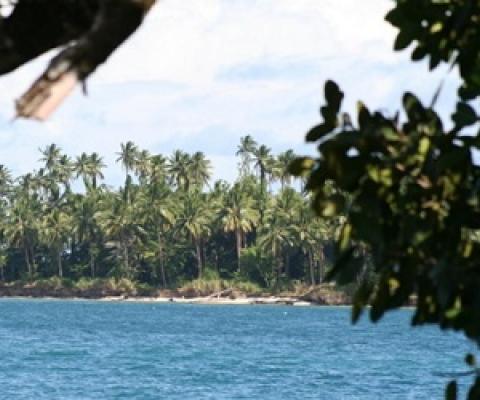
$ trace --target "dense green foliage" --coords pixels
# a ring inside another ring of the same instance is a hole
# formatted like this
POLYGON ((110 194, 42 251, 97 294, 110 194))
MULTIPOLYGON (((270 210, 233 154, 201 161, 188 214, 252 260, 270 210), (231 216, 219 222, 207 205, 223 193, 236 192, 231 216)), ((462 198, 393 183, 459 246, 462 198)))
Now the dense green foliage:
MULTIPOLYGON (((399 29, 394 49, 401 50, 413 44, 412 60, 418 60, 428 56, 431 70, 445 61, 458 70, 462 80, 457 107, 452 113, 452 128, 447 128, 433 108, 442 87, 432 89, 433 100, 431 106, 424 106, 411 92, 403 95, 403 112, 393 117, 381 112, 372 112, 359 102, 355 123, 348 114, 341 112, 343 94, 335 83, 330 81, 325 84, 326 105, 320 110, 324 121, 308 133, 307 140, 318 144, 320 154, 317 159, 298 158, 291 168, 297 175, 308 177, 307 187, 313 194, 314 207, 321 216, 347 215, 337 242, 339 256, 329 276, 341 282, 349 282, 364 265, 367 257, 375 270, 377 279, 366 281, 359 286, 354 299, 353 320, 357 320, 367 304, 371 304, 370 316, 373 321, 379 320, 386 311, 404 305, 411 295, 416 295, 418 300, 412 324, 436 323, 441 327, 460 331, 480 345, 480 244, 477 231, 480 227, 480 168, 473 156, 480 146, 477 130, 479 118, 474 104, 467 102, 480 96, 480 2, 467 0, 397 0, 385 19, 399 29), (333 183, 339 189, 335 192, 324 189, 333 183)), ((473 356, 469 354, 466 359, 475 381, 468 394, 469 399, 480 399, 480 375, 473 356)), ((457 384, 453 380, 446 389, 446 397, 453 400, 457 395, 457 384)))
POLYGON ((56 276, 77 280, 83 277, 103 277, 126 278, 152 285, 173 287, 214 272, 219 279, 250 281, 265 288, 280 288, 292 280, 312 284, 322 282, 326 269, 325 250, 335 233, 335 223, 319 219, 314 221, 308 199, 293 187, 302 185, 300 181, 293 182, 286 169, 295 156, 291 150, 274 157, 266 146, 260 146, 247 135, 238 147, 239 177, 232 185, 220 180, 210 186, 210 163, 200 151, 191 155, 177 149, 170 157, 151 155, 130 142, 122 144, 117 160, 125 170, 125 184, 116 191, 102 183, 104 164, 98 154, 82 154, 73 161, 54 144, 41 150, 42 169, 13 179, 5 167, 0 168, 0 193, 2 205, 0 219, 0 279, 8 281, 21 279, 30 280, 56 276))

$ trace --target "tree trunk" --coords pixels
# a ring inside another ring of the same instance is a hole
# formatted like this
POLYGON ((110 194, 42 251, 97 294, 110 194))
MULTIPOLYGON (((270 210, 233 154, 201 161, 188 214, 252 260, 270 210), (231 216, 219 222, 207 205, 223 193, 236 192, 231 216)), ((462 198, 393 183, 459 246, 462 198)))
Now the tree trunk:
POLYGON ((124 263, 125 273, 130 279, 130 273, 129 258, 128 246, 124 241, 124 250, 123 248, 124 254, 124 263))
POLYGON ((5 281, 5 273, 4 271, 5 267, 3 264, 0 268, 0 277, 1 281, 5 281))
POLYGON ((313 286, 316 284, 315 279, 315 273, 313 259, 312 253, 309 249, 308 254, 308 258, 310 277, 311 285, 313 286))
POLYGON ((241 230, 237 229, 235 232, 236 240, 236 245, 237 265, 237 270, 240 274, 241 270, 241 259, 242 239, 242 234, 241 230))
POLYGON ((201 246, 199 240, 195 239, 194 240, 194 241, 196 252, 197 265, 198 273, 198 278, 200 279, 202 276, 203 269, 202 260, 202 255, 201 246))
POLYGON ((32 278, 32 269, 29 257, 29 254, 28 245, 24 239, 24 254, 25 262, 26 264, 29 277, 32 278))
POLYGON ((160 263, 161 276, 162 282, 162 287, 165 289, 167 287, 167 283, 165 269, 163 254, 161 254, 159 259, 160 263))
POLYGON ((73 264, 75 264, 76 252, 76 244, 75 235, 72 235, 72 237, 70 243, 70 256, 73 264))
POLYGON ((95 258, 93 254, 91 253, 91 249, 90 252, 90 261, 89 259, 91 274, 92 279, 95 278, 95 258))
POLYGON ((202 258, 202 264, 203 266, 207 265, 207 261, 206 248, 204 240, 202 238, 201 242, 202 258))
POLYGON ((319 283, 322 283, 324 279, 324 262, 325 258, 324 255, 324 251, 323 246, 320 246, 319 248, 319 252, 318 271, 318 277, 319 283))
POLYGON ((163 244, 162 239, 160 233, 158 235, 159 256, 159 260, 160 270, 162 282, 162 287, 165 289, 167 285, 166 278, 164 260, 163 248, 163 244))
POLYGON ((31 245, 29 245, 28 248, 30 260, 31 265, 32 275, 35 275, 37 271, 37 267, 35 259, 36 259, 34 249, 35 248, 31 245))
POLYGON ((58 274, 60 278, 63 278, 63 271, 62 260, 60 248, 57 252, 57 258, 58 274))
POLYGON ((290 273, 290 257, 288 249, 285 255, 285 274, 287 279, 289 279, 290 273))

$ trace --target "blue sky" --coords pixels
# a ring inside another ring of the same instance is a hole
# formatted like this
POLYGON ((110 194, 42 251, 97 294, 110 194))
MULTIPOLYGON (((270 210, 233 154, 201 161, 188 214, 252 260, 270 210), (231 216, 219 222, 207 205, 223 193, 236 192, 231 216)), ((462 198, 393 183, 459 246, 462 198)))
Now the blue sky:
MULTIPOLYGON (((142 27, 88 82, 89 97, 81 96, 79 89, 46 124, 24 121, 11 122, 14 102, 43 69, 53 53, 46 55, 0 80, 0 161, 18 175, 38 167, 39 148, 54 142, 70 155, 98 151, 109 165, 105 175, 110 184, 120 184, 123 176, 121 168, 113 161, 121 143, 130 140, 154 153, 170 154, 176 147, 189 151, 203 150, 214 163, 214 177, 233 180, 236 172, 235 150, 241 136, 249 134, 278 152, 293 147, 298 153, 314 153, 314 147, 303 144, 305 132, 319 121, 318 109, 322 102, 322 87, 326 79, 335 79, 347 93, 346 108, 350 111, 360 98, 373 108, 381 108, 394 112, 399 109, 401 94, 407 90, 416 92, 426 101, 430 100, 446 69, 430 74, 425 63, 410 63, 407 52, 395 53, 391 50, 395 32, 382 18, 391 5, 390 0, 372 0, 365 2, 352 0, 160 0, 142 27)), ((454 98, 455 77, 448 80, 439 105, 440 110, 448 110, 454 98)))

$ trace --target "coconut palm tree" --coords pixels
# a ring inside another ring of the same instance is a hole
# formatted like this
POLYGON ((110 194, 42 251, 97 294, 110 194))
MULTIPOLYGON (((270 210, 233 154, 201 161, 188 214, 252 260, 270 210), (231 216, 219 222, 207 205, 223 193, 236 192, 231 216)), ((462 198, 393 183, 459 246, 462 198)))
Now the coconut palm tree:
POLYGON ((84 152, 76 158, 73 168, 76 174, 75 176, 76 178, 81 177, 87 190, 96 189, 97 185, 97 178, 104 179, 103 171, 101 170, 107 166, 103 163, 103 159, 95 152, 89 155, 84 152))
POLYGON ((55 168, 61 157, 61 150, 56 144, 52 144, 42 149, 40 147, 39 151, 41 152, 42 156, 40 159, 40 161, 44 162, 47 171, 52 172, 55 168))
POLYGON ((136 145, 131 141, 126 142, 128 143, 121 143, 121 148, 120 152, 117 152, 118 157, 115 162, 120 162, 125 170, 126 175, 125 178, 127 180, 130 171, 134 169, 137 161, 138 153, 138 149, 136 145))
POLYGON ((52 251, 56 260, 56 264, 59 278, 63 278, 63 254, 65 250, 68 239, 72 231, 73 221, 72 217, 64 210, 58 207, 56 207, 48 211, 41 224, 40 234, 42 240, 52 251))
POLYGON ((103 170, 107 165, 103 162, 103 158, 99 156, 97 152, 92 152, 88 158, 88 174, 92 185, 92 189, 97 189, 97 183, 98 179, 104 179, 103 170))
POLYGON ((90 275, 93 279, 96 275, 96 258, 100 248, 103 244, 100 226, 98 223, 98 216, 101 211, 100 207, 103 203, 102 192, 94 189, 89 191, 84 195, 76 195, 74 201, 72 201, 72 208, 74 224, 72 233, 78 238, 79 243, 84 243, 87 252, 90 275))
POLYGON ((267 210, 263 224, 259 233, 258 241, 258 245, 262 251, 271 255, 273 261, 272 268, 272 273, 277 283, 284 266, 284 251, 294 245, 294 230, 293 225, 288 223, 289 218, 289 214, 285 214, 285 210, 281 207, 278 206, 278 200, 275 205, 267 210))
POLYGON ((205 156, 204 152, 196 152, 190 159, 189 165, 189 169, 188 173, 190 177, 192 183, 198 188, 203 189, 204 185, 208 184, 209 180, 211 176, 211 163, 205 156))
POLYGON ((54 171, 54 177, 57 181, 63 185, 64 189, 67 193, 71 191, 70 183, 74 170, 74 165, 71 160, 67 155, 61 155, 56 168, 54 171))
POLYGON ((255 154, 257 147, 257 142, 249 135, 240 138, 240 144, 237 148, 236 155, 241 157, 240 166, 240 176, 245 176, 251 174, 251 165, 253 161, 253 155, 255 154))
POLYGON ((151 164, 150 175, 149 180, 151 185, 159 185, 163 186, 167 181, 167 160, 164 156, 160 155, 155 155, 151 157, 151 164))
POLYGON ((85 188, 88 190, 90 186, 89 179, 89 157, 84 151, 81 155, 76 157, 74 164, 75 178, 77 178, 81 177, 83 181, 85 188))
POLYGON ((188 192, 184 192, 178 214, 176 227, 178 231, 182 232, 189 237, 194 247, 197 264, 198 279, 202 277, 203 269, 203 252, 202 245, 206 237, 210 235, 211 229, 212 218, 215 211, 210 203, 206 200, 206 196, 197 190, 188 192))
POLYGON ((150 153, 146 150, 138 151, 137 157, 134 168, 136 174, 139 178, 140 184, 145 184, 147 180, 151 173, 152 164, 151 157, 150 153))
POLYGON ((191 182, 191 160, 190 156, 186 153, 180 150, 175 150, 171 157, 169 158, 168 163, 168 171, 170 175, 171 182, 175 184, 177 191, 181 189, 185 191, 189 190, 191 182))
POLYGON ((279 154, 277 158, 277 169, 279 174, 279 178, 281 185, 282 190, 287 186, 291 184, 292 176, 289 172, 289 167, 290 165, 296 157, 296 156, 293 150, 289 149, 289 150, 279 154))
MULTIPOLYGON (((159 267, 161 280, 163 288, 166 288, 167 283, 165 267, 166 249, 165 237, 167 230, 173 227, 175 222, 176 205, 172 198, 172 193, 165 183, 159 183, 150 185, 148 192, 144 194, 141 204, 142 212, 144 216, 145 226, 151 228, 148 229, 151 239, 148 247, 152 249, 153 255, 159 267)), ((154 270, 154 275, 158 276, 157 270, 154 270)))
POLYGON ((132 197, 137 193, 130 194, 126 194, 127 187, 116 194, 112 194, 105 205, 101 213, 98 214, 98 222, 107 241, 107 246, 115 252, 117 260, 120 260, 120 266, 118 275, 132 278, 135 274, 135 269, 131 264, 132 259, 131 255, 133 246, 137 241, 141 241, 144 237, 146 233, 142 225, 141 215, 135 201, 132 197), (130 198, 133 201, 125 201, 130 198))
POLYGON ((271 170, 272 164, 272 160, 271 149, 264 145, 262 145, 255 150, 254 155, 255 167, 260 178, 260 184, 263 191, 267 190, 266 189, 267 177, 271 170))
POLYGON ((7 195, 10 190, 10 186, 12 183, 12 176, 10 170, 3 165, 0 165, 0 195, 3 196, 7 195))
POLYGON ((241 250, 246 245, 245 240, 245 234, 252 231, 259 221, 259 214, 254 205, 254 200, 243 192, 240 185, 236 184, 228 194, 225 200, 224 208, 221 212, 221 219, 223 228, 225 232, 233 232, 235 236, 235 243, 237 262, 237 269, 239 273, 241 270, 241 250))
POLYGON ((17 191, 16 195, 12 199, 9 207, 6 213, 4 223, 2 227, 3 237, 10 248, 17 248, 22 250, 26 268, 29 278, 32 278, 36 269, 33 248, 38 230, 38 219, 35 211, 38 211, 38 203, 32 198, 21 191, 17 191))

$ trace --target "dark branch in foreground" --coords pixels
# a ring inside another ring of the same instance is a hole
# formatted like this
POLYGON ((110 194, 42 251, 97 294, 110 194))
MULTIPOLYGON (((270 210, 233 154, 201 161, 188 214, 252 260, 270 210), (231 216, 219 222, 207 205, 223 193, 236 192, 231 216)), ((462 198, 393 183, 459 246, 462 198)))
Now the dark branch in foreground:
POLYGON ((60 47, 60 51, 51 61, 45 72, 17 102, 17 113, 19 117, 43 119, 47 118, 68 94, 77 81, 83 81, 117 49, 141 24, 143 19, 156 0, 18 0, 9 16, 0 20, 0 75, 9 73, 27 62, 52 49, 60 47))

